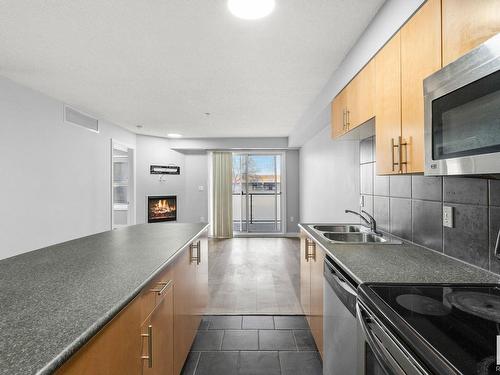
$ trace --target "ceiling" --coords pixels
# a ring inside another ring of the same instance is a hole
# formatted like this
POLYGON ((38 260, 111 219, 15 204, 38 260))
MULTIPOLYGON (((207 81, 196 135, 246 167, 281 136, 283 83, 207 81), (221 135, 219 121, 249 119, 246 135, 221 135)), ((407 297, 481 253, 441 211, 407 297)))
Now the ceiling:
POLYGON ((275 11, 269 17, 255 21, 236 19, 228 12, 225 0, 113 0, 59 1, 5 0, 0 2, 0 75, 52 96, 82 110, 142 134, 164 136, 168 133, 179 133, 186 137, 228 137, 287 136, 295 126, 385 0, 277 0, 275 11))

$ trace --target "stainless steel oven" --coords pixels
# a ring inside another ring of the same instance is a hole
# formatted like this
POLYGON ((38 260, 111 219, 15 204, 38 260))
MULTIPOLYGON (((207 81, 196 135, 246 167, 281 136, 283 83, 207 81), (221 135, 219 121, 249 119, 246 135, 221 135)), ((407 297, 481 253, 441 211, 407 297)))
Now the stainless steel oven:
POLYGON ((358 375, 430 375, 427 371, 401 342, 366 305, 359 301, 356 306, 357 310, 358 328, 358 375))
POLYGON ((436 175, 500 174, 500 33, 496 36, 424 80, 425 126, 425 175, 436 175))

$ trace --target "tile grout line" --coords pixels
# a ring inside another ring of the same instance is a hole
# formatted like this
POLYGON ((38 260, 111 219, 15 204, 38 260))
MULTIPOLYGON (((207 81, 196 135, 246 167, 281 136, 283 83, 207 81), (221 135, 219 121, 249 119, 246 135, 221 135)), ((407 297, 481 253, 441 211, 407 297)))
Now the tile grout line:
POLYGON ((295 335, 295 330, 292 329, 291 331, 292 333, 292 335, 294 342, 297 353, 299 351, 298 348, 297 341, 295 335))
POLYGON ((221 340, 220 347, 219 351, 222 351, 223 344, 225 335, 225 332, 227 331, 223 330, 222 338, 221 340))
POLYGON ((199 364, 201 359, 201 352, 199 352, 198 355, 198 357, 196 361, 195 367, 193 373, 193 375, 197 375, 196 374, 198 367, 199 364))

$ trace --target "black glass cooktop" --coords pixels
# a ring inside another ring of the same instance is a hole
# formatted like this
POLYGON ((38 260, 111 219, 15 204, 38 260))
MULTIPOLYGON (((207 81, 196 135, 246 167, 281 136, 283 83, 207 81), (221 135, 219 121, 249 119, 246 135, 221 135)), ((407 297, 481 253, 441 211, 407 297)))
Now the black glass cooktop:
POLYGON ((457 370, 456 373, 467 375, 500 375, 500 366, 497 368, 497 335, 500 335, 500 285, 487 285, 483 286, 471 285, 381 285, 373 284, 367 286, 373 293, 364 294, 377 297, 370 300, 385 311, 385 319, 390 320, 396 329, 406 325, 403 336, 411 343, 418 341, 425 350, 420 350, 420 355, 438 358, 457 370))

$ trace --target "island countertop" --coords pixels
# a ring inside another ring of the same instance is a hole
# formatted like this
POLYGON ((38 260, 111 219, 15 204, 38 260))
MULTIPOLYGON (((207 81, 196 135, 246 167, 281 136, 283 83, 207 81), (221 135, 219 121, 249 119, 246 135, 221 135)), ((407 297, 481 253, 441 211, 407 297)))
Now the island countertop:
POLYGON ((479 268, 417 245, 403 241, 399 244, 346 244, 330 242, 310 226, 317 225, 335 225, 322 223, 303 223, 298 226, 319 245, 323 248, 332 259, 359 284, 369 282, 403 283, 500 283, 500 276, 479 268))
POLYGON ((143 287, 171 262, 177 253, 207 228, 207 224, 169 223, 154 223, 137 225, 97 234, 40 249, 9 258, 0 261, 0 374, 50 374, 90 339, 140 292, 143 287))

